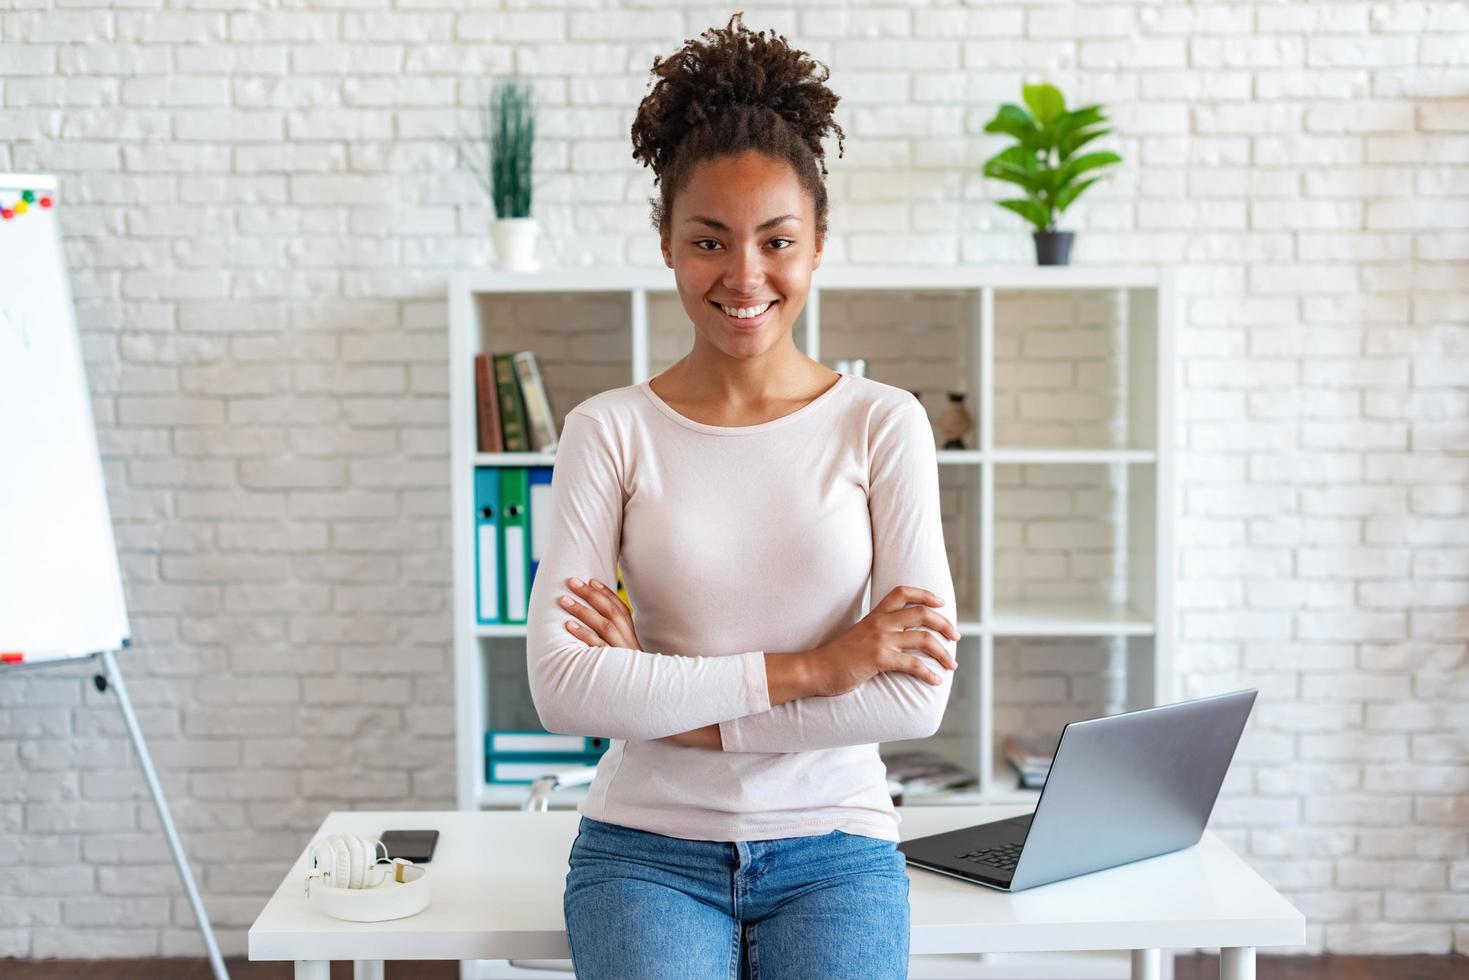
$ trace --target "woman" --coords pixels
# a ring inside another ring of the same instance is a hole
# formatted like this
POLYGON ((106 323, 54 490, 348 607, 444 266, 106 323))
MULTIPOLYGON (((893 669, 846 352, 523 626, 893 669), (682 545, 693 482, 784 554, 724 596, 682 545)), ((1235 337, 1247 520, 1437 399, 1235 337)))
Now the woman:
POLYGON ((827 200, 817 163, 837 98, 812 74, 816 64, 775 35, 751 34, 734 15, 725 30, 711 29, 653 70, 661 78, 641 104, 632 131, 635 153, 662 184, 652 217, 696 337, 688 355, 651 381, 602 392, 581 402, 566 415, 555 464, 550 528, 529 601, 528 664, 533 700, 547 730, 613 738, 583 803, 563 900, 573 960, 579 980, 905 977, 908 959, 908 880, 878 743, 932 735, 948 700, 957 640, 953 588, 943 541, 934 439, 926 411, 908 391, 865 378, 836 374, 797 350, 791 335, 825 243, 827 200), (638 623, 613 591, 619 561, 638 623))

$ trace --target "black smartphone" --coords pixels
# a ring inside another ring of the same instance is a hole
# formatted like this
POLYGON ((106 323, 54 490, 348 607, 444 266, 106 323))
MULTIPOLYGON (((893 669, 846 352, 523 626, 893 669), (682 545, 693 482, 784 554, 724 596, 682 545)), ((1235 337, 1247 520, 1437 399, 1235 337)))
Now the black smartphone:
POLYGON ((380 839, 386 849, 389 858, 403 858, 417 864, 426 864, 431 860, 439 834, 439 830, 387 830, 380 835, 380 839))

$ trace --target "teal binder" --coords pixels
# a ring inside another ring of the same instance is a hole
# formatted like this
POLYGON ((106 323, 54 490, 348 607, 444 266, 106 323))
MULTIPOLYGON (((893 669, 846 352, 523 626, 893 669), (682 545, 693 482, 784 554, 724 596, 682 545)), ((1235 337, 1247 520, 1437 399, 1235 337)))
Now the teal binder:
POLYGON ((602 753, 517 753, 510 755, 486 755, 486 782, 493 784, 530 784, 545 774, 578 768, 596 768, 602 753))
POLYGON ((502 596, 500 550, 500 497, 501 477, 496 467, 477 467, 475 471, 474 497, 475 519, 476 613, 478 623, 484 625, 502 623, 502 596))
POLYGON ((601 755, 610 746, 610 740, 604 737, 551 733, 541 729, 492 729, 485 732, 485 751, 487 755, 509 756, 513 755, 564 754, 580 755, 585 754, 601 755))

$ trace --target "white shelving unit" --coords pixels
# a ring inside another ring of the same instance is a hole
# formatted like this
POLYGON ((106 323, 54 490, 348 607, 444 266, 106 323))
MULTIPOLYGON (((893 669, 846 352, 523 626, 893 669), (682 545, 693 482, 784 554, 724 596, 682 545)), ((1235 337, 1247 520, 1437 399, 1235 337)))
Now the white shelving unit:
MULTIPOLYGON (((969 268, 823 267, 815 273, 807 302, 795 325, 795 341, 814 360, 866 356, 869 377, 919 391, 936 421, 948 390, 965 390, 975 425, 962 449, 938 449, 946 528, 959 603, 960 667, 943 727, 927 744, 977 772, 973 789, 905 799, 905 803, 1035 803, 1039 790, 1024 789, 1001 754, 996 708, 1032 713, 1013 700, 996 662, 1030 671, 1027 644, 1042 643, 1049 663, 1073 649, 1100 665, 1095 675, 1067 682, 1063 666, 1047 686, 1070 688, 1073 695, 1034 715, 1069 720, 1174 701, 1172 662, 1172 429, 1174 293, 1170 269, 1155 267, 1039 267, 1019 265, 969 268), (889 343, 900 326, 913 342, 889 343), (1041 505, 1054 504, 1063 513, 1049 518, 1041 505)), ((483 735, 489 725, 496 677, 524 671, 524 626, 476 626, 472 479, 476 467, 550 465, 555 454, 475 452, 474 354, 536 349, 559 426, 566 410, 599 390, 645 381, 687 352, 692 334, 670 270, 600 267, 525 275, 472 271, 454 276, 449 294, 457 778, 458 807, 516 807, 525 787, 490 786, 484 779, 483 735)), ((1030 961, 966 958, 964 976, 1127 977, 1126 958, 1072 955, 1030 961)), ((564 791, 552 806, 575 807, 585 789, 564 791)), ((884 745, 884 755, 919 743, 884 745)), ((533 713, 515 724, 534 727, 533 713)))

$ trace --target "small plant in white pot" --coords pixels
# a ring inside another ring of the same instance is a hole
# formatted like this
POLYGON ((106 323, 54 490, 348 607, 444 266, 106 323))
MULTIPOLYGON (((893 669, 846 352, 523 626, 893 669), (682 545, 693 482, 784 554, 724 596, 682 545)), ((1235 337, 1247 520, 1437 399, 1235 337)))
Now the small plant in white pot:
POLYGON ((531 214, 533 148, 535 123, 533 94, 529 83, 500 81, 481 110, 481 133, 477 141, 465 141, 464 148, 473 161, 476 176, 491 199, 496 215, 490 225, 499 266, 509 271, 534 272, 540 267, 535 255, 538 226, 531 214))
POLYGON ((1034 237, 1038 265, 1067 265, 1074 232, 1056 230, 1055 220, 1080 194, 1102 177, 1079 180, 1081 174, 1122 160, 1115 152, 1101 151, 1075 155, 1081 147, 1111 130, 1098 124, 1107 120, 1098 105, 1088 105, 1067 112, 1062 92, 1048 83, 1022 85, 1023 99, 1030 111, 1014 104, 1004 103, 983 130, 1011 135, 1019 142, 995 155, 982 166, 984 176, 1020 185, 1026 197, 997 201, 999 205, 1017 213, 1036 227, 1034 237))

